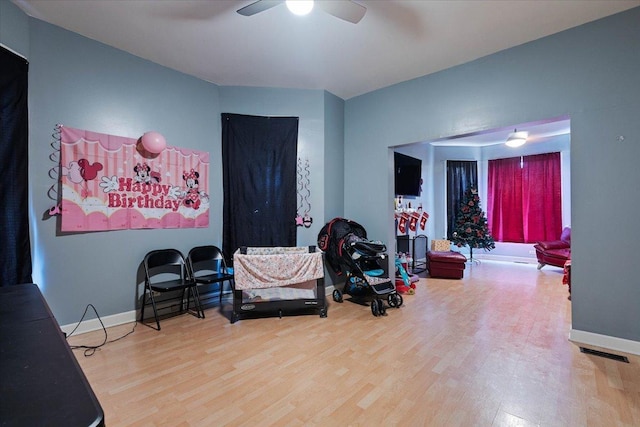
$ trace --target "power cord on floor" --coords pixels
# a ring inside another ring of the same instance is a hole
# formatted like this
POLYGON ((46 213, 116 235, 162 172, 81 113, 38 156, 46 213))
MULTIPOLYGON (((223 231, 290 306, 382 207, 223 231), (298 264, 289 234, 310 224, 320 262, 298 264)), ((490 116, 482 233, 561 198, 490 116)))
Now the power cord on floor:
POLYGON ((67 339, 73 335, 84 319, 90 306, 92 308, 96 316, 102 327, 104 334, 104 339, 102 343, 98 345, 94 346, 78 345, 69 347, 73 350, 78 349, 84 349, 84 356, 87 357, 92 356, 98 350, 105 345, 122 339, 126 337, 134 332, 138 322, 135 322, 132 330, 121 336, 112 340, 108 340, 108 334, 106 328, 103 323, 96 309, 92 304, 88 304, 80 320, 74 329, 68 334, 66 336, 67 339))

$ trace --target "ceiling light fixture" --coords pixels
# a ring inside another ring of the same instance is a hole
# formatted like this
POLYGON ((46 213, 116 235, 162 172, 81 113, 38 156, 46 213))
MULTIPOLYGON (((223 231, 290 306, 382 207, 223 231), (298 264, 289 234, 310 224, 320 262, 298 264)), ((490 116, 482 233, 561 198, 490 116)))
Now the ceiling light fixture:
POLYGON ((505 144, 509 147, 515 148, 524 145, 527 141, 528 136, 528 132, 524 131, 518 132, 517 129, 514 129, 514 132, 509 135, 505 144))
POLYGON ((289 10, 294 14, 302 16, 309 14, 312 10, 314 6, 314 0, 286 0, 286 5, 289 10))

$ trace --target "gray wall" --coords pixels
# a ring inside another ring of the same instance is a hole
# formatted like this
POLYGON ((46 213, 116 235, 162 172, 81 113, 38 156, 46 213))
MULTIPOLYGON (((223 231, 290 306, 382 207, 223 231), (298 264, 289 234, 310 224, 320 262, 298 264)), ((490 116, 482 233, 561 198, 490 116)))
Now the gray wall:
POLYGON ((6 0, 0 0, 0 43, 21 55, 25 57, 29 56, 29 18, 18 7, 6 0))
MULTIPOLYGON (((163 132, 170 144, 210 151, 212 159, 211 198, 222 198, 220 163, 220 112, 274 115, 300 115, 304 149, 313 165, 334 160, 339 146, 344 140, 344 216, 362 223, 373 238, 393 240, 392 152, 391 147, 562 116, 571 118, 571 181, 574 273, 572 309, 574 329, 640 341, 640 292, 632 261, 640 235, 634 219, 640 203, 637 191, 640 124, 640 7, 450 69, 341 102, 321 91, 301 91, 223 88, 175 72, 28 17, 6 0, 0 0, 0 42, 27 56, 30 62, 30 175, 34 277, 43 287, 46 297, 61 325, 77 321, 87 303, 95 303, 102 316, 134 309, 135 272, 144 253, 157 247, 174 246, 184 250, 201 243, 221 244, 221 205, 212 205, 209 229, 124 231, 57 236, 55 220, 42 220, 42 215, 52 204, 46 194, 53 181, 48 177, 51 134, 56 123, 134 138, 151 129, 163 132), (343 121, 335 116, 344 107, 344 137, 327 131, 343 121), (327 147, 315 147, 325 139, 332 140, 327 147)), ((308 229, 303 240, 314 240, 323 214, 335 216, 343 202, 325 202, 340 185, 319 174, 312 179, 314 198, 314 229, 308 229)), ((332 173, 324 164, 317 174, 332 173)), ((436 191, 427 182, 426 191, 436 191)))
POLYGON ((221 243, 221 198, 219 94, 216 86, 157 65, 35 19, 30 19, 29 92, 30 118, 30 179, 32 215, 31 231, 33 243, 34 282, 39 284, 58 321, 63 325, 78 321, 86 305, 92 303, 102 317, 135 309, 136 272, 145 253, 153 249, 173 247, 185 252, 197 244, 221 243), (138 230, 59 235, 55 218, 44 220, 42 214, 55 203, 46 195, 54 181, 49 176, 52 135, 56 123, 87 130, 129 137, 138 137, 148 130, 156 130, 164 135, 169 145, 180 146, 211 152, 211 171, 210 194, 213 200, 210 215, 210 227, 206 229, 138 230))
POLYGON ((640 236, 640 228, 635 226, 640 200, 638 196, 640 141, 640 7, 434 74, 399 84, 348 100, 345 106, 345 163, 351 165, 351 172, 345 175, 345 215, 366 224, 373 234, 393 239, 391 193, 388 174, 380 173, 389 169, 388 147, 563 116, 571 118, 571 195, 573 259, 572 328, 578 330, 638 341, 640 336, 640 291, 633 261, 640 236), (626 137, 622 143, 616 139, 619 135, 626 137))
MULTIPOLYGON (((318 90, 282 89, 264 88, 237 87, 220 87, 220 98, 221 112, 265 116, 299 116, 298 144, 298 157, 303 160, 308 159, 310 172, 309 184, 311 209, 310 214, 313 220, 311 227, 297 227, 297 243, 304 246, 316 244, 317 235, 324 223, 324 195, 325 191, 324 172, 325 110, 324 106, 325 92, 318 90)), ((295 222, 295 217, 290 220, 295 222)))
POLYGON ((336 217, 342 216, 344 211, 344 101, 340 98, 328 92, 325 92, 324 105, 325 129, 324 127, 325 138, 324 145, 325 149, 324 156, 324 201, 325 205, 324 214, 324 223, 336 217))
MULTIPOLYGON (((342 125, 344 101, 323 91, 220 87, 174 71, 27 16, 9 1, 0 0, 0 42, 22 53, 28 52, 29 71, 31 230, 34 266, 33 279, 39 284, 59 323, 70 324, 79 320, 87 304, 94 304, 102 317, 135 310, 136 281, 141 260, 149 250, 165 247, 174 247, 184 252, 197 245, 206 244, 222 245, 222 186, 220 113, 225 112, 261 115, 288 115, 300 117, 299 155, 310 160, 313 226, 309 228, 298 227, 298 242, 303 245, 315 244, 318 231, 324 223, 324 134, 328 126, 339 126, 339 131, 331 131, 332 151, 340 150, 343 139, 342 125), (44 220, 44 213, 55 203, 46 195, 54 181, 48 174, 54 163, 49 157, 52 153, 52 134, 57 123, 98 132, 135 138, 150 130, 156 130, 166 137, 168 144, 210 152, 210 227, 205 229, 131 230, 60 235, 55 218, 44 220), (331 113, 331 122, 327 126, 323 115, 331 113)), ((343 182, 337 176, 331 185, 343 189, 343 182)), ((341 209, 340 202, 332 204, 332 212, 341 209)))

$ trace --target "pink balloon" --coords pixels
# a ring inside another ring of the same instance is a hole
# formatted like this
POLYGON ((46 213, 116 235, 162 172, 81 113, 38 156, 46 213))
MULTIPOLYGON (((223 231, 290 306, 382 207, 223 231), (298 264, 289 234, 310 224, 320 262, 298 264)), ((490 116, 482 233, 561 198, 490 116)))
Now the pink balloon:
POLYGON ((146 133, 142 136, 141 141, 144 149, 150 153, 156 154, 162 152, 166 147, 166 141, 162 134, 154 131, 151 131, 146 133))

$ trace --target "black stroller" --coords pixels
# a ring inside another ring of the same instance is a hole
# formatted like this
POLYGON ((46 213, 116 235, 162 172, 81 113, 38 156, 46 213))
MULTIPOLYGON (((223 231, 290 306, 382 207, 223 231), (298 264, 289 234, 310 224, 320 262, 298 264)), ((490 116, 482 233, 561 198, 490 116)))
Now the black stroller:
POLYGON ((396 292, 395 279, 389 278, 388 269, 388 263, 385 243, 367 240, 366 230, 359 224, 351 220, 340 218, 334 218, 322 228, 318 236, 318 246, 325 254, 326 261, 335 273, 346 278, 343 290, 335 289, 333 293, 333 300, 339 303, 343 302, 343 294, 351 295, 355 299, 362 300, 373 297, 370 305, 372 313, 375 317, 387 314, 383 300, 385 298, 390 307, 400 307, 403 303, 403 297, 396 292))

